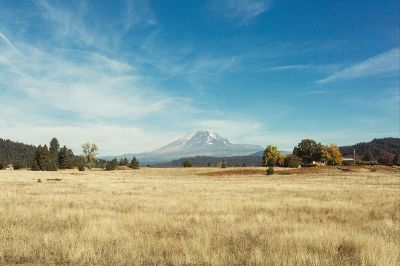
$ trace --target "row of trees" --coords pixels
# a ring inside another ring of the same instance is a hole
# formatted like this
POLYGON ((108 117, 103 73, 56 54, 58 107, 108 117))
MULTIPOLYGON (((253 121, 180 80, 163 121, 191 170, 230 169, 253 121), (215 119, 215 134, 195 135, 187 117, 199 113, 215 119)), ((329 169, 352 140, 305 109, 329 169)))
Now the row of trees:
POLYGON ((53 138, 50 142, 49 148, 47 145, 39 145, 36 149, 33 162, 32 170, 37 171, 55 171, 59 169, 71 169, 79 165, 80 161, 80 157, 74 155, 73 151, 65 146, 61 147, 57 138, 53 138))
POLYGON ((325 163, 329 165, 333 165, 342 164, 343 158, 338 146, 334 144, 326 145, 322 145, 322 144, 310 139, 303 139, 294 149, 292 155, 286 156, 280 152, 276 146, 269 145, 265 150, 263 156, 263 166, 278 166, 293 167, 297 167, 301 165, 307 165, 312 164, 316 162, 321 162, 325 163))
POLYGON ((118 166, 124 166, 129 167, 133 169, 138 169, 140 168, 140 164, 136 157, 133 157, 130 163, 129 163, 127 158, 122 159, 122 157, 119 162, 116 157, 112 160, 107 162, 105 168, 105 170, 109 171, 114 170, 118 168, 118 166))
MULTIPOLYGON (((216 167, 225 168, 229 166, 229 165, 223 158, 222 161, 218 161, 217 163, 212 166, 216 167)), ((193 165, 193 164, 192 160, 188 159, 187 159, 183 161, 182 166, 185 168, 192 167, 193 165)), ((234 165, 236 166, 240 166, 244 167, 248 166, 244 163, 241 165, 234 165)), ((206 167, 212 167, 211 163, 207 163, 206 167)))
POLYGON ((77 167, 81 170, 84 170, 85 167, 90 168, 95 166, 98 148, 96 144, 86 143, 82 145, 82 156, 78 156, 74 154, 72 150, 64 145, 61 148, 57 138, 53 138, 50 142, 48 147, 45 143, 45 145, 40 145, 36 148, 33 160, 32 170, 37 171, 55 171, 59 169, 71 169, 77 167))
POLYGON ((78 156, 74 155, 73 151, 65 146, 61 147, 57 138, 53 138, 50 142, 49 146, 45 145, 39 145, 36 149, 33 161, 32 170, 39 171, 55 171, 59 169, 71 169, 77 166, 82 172, 86 168, 90 169, 97 166, 103 167, 107 170, 114 170, 119 166, 127 166, 133 169, 139 169, 139 161, 134 157, 129 164, 127 157, 119 161, 115 158, 110 161, 98 160, 97 157, 98 148, 96 144, 92 143, 86 143, 82 145, 82 155, 78 156))

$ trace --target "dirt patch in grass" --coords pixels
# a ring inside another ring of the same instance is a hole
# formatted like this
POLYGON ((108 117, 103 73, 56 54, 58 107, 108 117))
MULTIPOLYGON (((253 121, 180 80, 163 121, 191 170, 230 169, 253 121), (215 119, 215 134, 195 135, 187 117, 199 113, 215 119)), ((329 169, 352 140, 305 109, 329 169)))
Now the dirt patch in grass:
POLYGON ((305 167, 301 168, 297 168, 287 169, 277 170, 275 173, 275 174, 280 175, 284 175, 303 174, 314 174, 321 173, 321 172, 323 168, 317 167, 305 167))
POLYGON ((63 180, 59 178, 49 178, 51 179, 46 179, 46 181, 56 181, 57 182, 63 180))
POLYGON ((263 169, 231 169, 227 170, 224 170, 216 171, 201 173, 198 175, 205 176, 224 176, 235 175, 239 176, 248 175, 258 175, 265 174, 265 170, 263 169))

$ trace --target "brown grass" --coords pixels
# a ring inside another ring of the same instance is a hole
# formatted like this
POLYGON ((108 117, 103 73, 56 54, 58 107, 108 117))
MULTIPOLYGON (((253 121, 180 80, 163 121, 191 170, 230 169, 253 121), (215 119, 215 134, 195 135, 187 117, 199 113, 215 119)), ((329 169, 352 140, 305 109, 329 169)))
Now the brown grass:
POLYGON ((233 169, 244 172, 246 176, 225 174, 211 177, 198 175, 207 172, 220 172, 222 169, 141 169, 137 171, 62 171, 56 172, 0 171, 0 265, 7 264, 134 265, 400 265, 400 177, 398 173, 362 171, 345 172, 333 167, 324 169, 318 173, 298 173, 291 175, 264 176, 265 169, 233 169), (59 182, 50 182, 45 179, 63 179, 59 182))
MULTIPOLYGON (((261 175, 265 175, 267 169, 263 168, 235 168, 237 169, 217 170, 209 171, 197 174, 203 176, 248 176, 261 175)), ((320 173, 327 168, 315 167, 292 168, 281 168, 277 167, 275 170, 275 175, 283 175, 306 174, 315 174, 320 173)))

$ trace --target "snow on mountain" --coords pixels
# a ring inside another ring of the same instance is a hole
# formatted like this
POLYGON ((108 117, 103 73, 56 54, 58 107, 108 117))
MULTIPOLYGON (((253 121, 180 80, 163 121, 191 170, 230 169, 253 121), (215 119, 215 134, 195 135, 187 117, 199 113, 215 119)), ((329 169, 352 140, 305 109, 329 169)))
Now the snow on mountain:
MULTIPOLYGON (((246 144, 237 144, 230 140, 211 130, 203 129, 204 130, 193 131, 186 134, 186 135, 179 139, 156 150, 149 152, 134 155, 142 162, 162 162, 186 157, 201 156, 237 156, 248 155, 263 150, 262 146, 246 144)), ((118 158, 122 158, 126 157, 129 159, 133 157, 132 153, 127 155, 118 156, 118 158)))

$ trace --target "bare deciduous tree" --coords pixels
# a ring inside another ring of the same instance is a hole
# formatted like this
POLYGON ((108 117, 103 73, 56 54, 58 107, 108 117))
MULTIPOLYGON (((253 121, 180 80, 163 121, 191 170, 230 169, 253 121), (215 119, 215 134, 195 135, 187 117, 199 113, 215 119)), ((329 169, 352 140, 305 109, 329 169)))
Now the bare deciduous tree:
POLYGON ((92 143, 84 143, 86 144, 82 144, 82 149, 84 160, 85 166, 89 168, 90 170, 93 166, 94 167, 96 159, 98 148, 96 144, 92 143))

